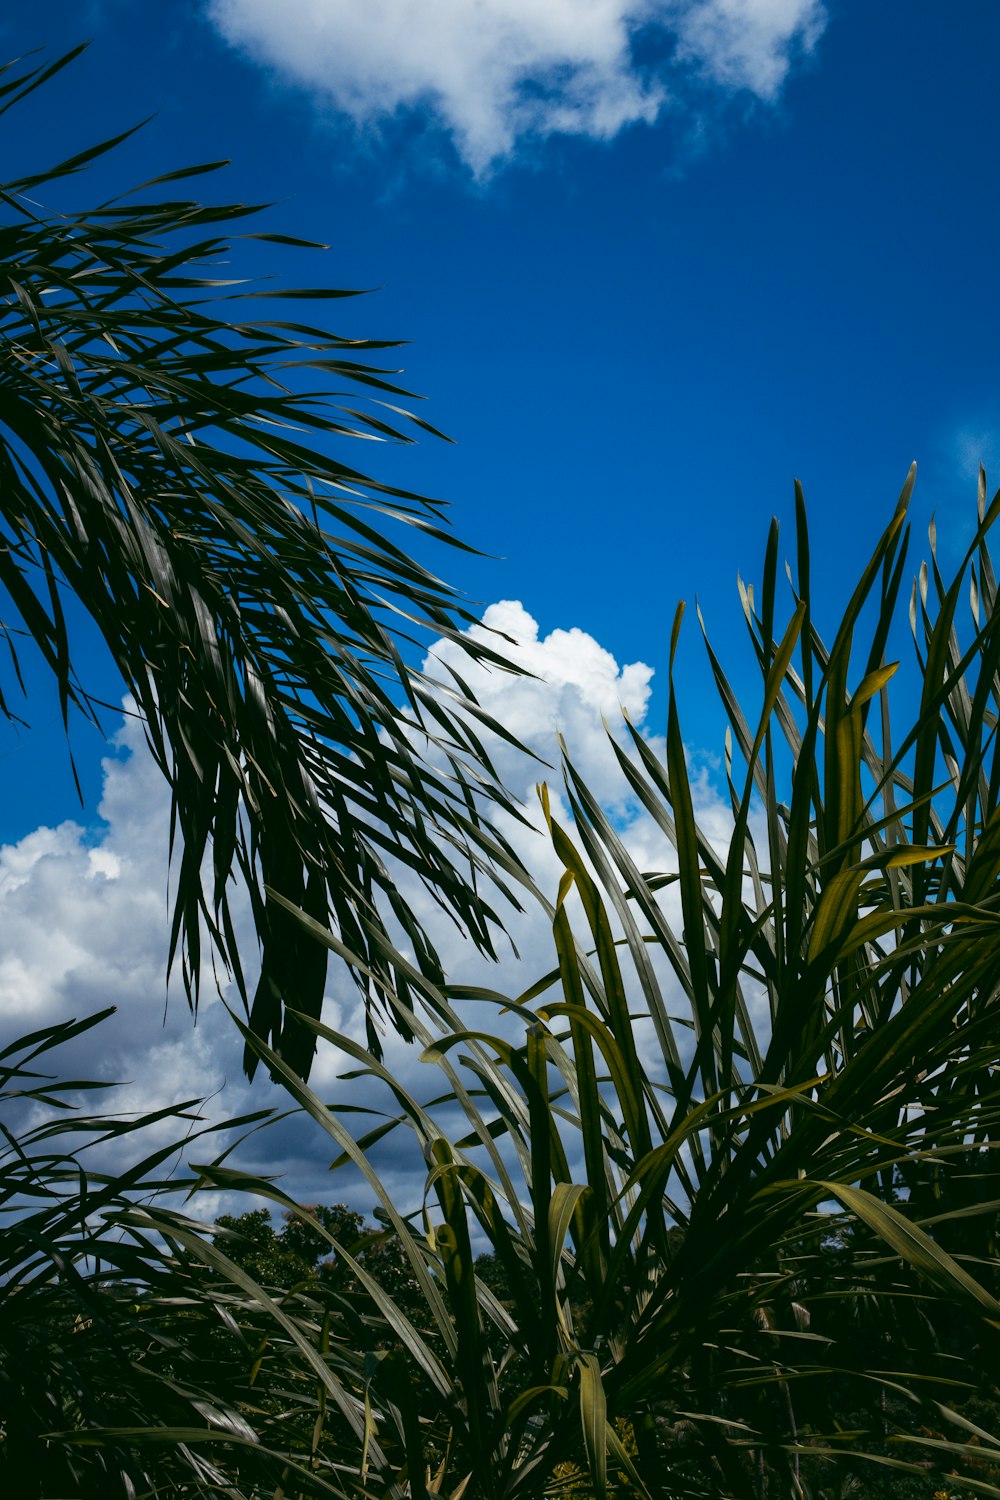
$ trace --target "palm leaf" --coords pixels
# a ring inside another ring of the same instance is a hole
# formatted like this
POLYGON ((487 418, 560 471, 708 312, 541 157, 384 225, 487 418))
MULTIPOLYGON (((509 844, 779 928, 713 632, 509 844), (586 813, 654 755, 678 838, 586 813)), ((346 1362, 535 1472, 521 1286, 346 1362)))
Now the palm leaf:
MULTIPOLYGON (((238 872, 250 893, 263 962, 250 1013, 253 1032, 278 1043, 300 1071, 308 1072, 312 1035, 282 1018, 284 1001, 318 1015, 327 957, 265 892, 265 884, 338 931, 375 977, 358 981, 366 1000, 391 997, 385 964, 366 939, 366 926, 382 924, 383 896, 431 973, 437 958, 413 911, 397 899, 395 865, 410 868, 485 952, 492 952, 496 919, 479 878, 504 886, 493 848, 518 875, 518 864, 479 809, 492 796, 508 807, 473 731, 476 708, 460 693, 458 713, 412 664, 414 645, 439 637, 459 642, 472 660, 502 661, 487 641, 461 633, 470 616, 457 594, 419 562, 408 533, 451 542, 439 504, 362 474, 343 459, 351 438, 406 443, 427 424, 396 403, 395 373, 365 361, 386 344, 283 317, 282 299, 319 303, 346 294, 327 289, 258 290, 217 276, 212 267, 229 254, 228 233, 254 211, 245 205, 117 199, 87 214, 43 209, 35 201, 55 180, 116 146, 121 136, 0 189, 0 575, 9 602, 3 627, 17 667, 18 631, 27 632, 54 675, 67 725, 71 706, 96 720, 100 706, 82 680, 62 598, 74 594, 93 619, 140 714, 151 753, 170 784, 178 849, 171 955, 179 954, 186 996, 196 1004, 205 932, 244 985, 232 914, 231 877, 238 872), (266 295, 268 318, 252 311, 266 295)), ((25 89, 42 83, 68 58, 20 78, 25 89)), ((209 163, 155 180, 151 185, 215 170, 209 163)), ((15 713, 7 692, 0 711, 15 713)))

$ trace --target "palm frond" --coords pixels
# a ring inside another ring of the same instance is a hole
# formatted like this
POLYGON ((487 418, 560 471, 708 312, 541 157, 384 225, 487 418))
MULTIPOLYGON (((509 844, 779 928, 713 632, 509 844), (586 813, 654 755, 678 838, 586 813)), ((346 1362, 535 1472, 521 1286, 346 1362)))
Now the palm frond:
MULTIPOLYGON (((349 440, 407 443, 428 424, 403 406, 395 372, 368 361, 386 342, 342 335, 297 313, 354 293, 248 285, 228 271, 229 236, 255 208, 124 195, 84 215, 40 208, 36 197, 117 144, 119 137, 0 188, 0 582, 7 599, 3 628, 18 676, 19 632, 28 634, 56 678, 65 720, 72 705, 96 719, 99 709, 80 671, 63 601, 73 594, 92 616, 141 715, 151 752, 171 787, 178 852, 171 958, 179 952, 186 995, 197 1003, 204 931, 244 986, 231 906, 231 877, 238 872, 250 893, 263 962, 250 1013, 253 1032, 276 1042, 301 1071, 308 1071, 312 1037, 283 1018, 283 1002, 318 1016, 327 958, 264 893, 267 885, 340 932, 346 945, 369 961, 366 1000, 392 995, 386 963, 365 938, 386 897, 415 952, 437 974, 435 955, 413 911, 398 900, 389 862, 412 870, 485 952, 492 952, 497 919, 485 892, 505 879, 482 849, 498 847, 483 802, 508 806, 474 733, 475 705, 452 711, 411 662, 413 643, 458 639, 472 658, 502 662, 487 642, 461 633, 470 617, 460 598, 406 548, 407 532, 451 543, 438 503, 366 476, 343 460, 349 440)), ((21 93, 42 83, 70 57, 16 78, 21 93)), ((215 170, 212 162, 157 178, 147 189, 215 170)), ((4 689, 0 712, 15 714, 11 691, 4 689)), ((509 868, 518 863, 500 839, 509 868)))

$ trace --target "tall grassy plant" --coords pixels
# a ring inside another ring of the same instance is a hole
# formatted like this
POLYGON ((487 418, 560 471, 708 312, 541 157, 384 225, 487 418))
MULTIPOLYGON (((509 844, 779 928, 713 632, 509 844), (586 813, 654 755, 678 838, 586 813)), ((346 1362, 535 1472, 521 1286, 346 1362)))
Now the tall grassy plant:
POLYGON ((352 1042, 315 1025, 391 1092, 428 1165, 423 1222, 406 1222, 365 1152, 392 1127, 391 1111, 360 1144, 272 1052, 266 1059, 369 1181, 409 1254, 427 1304, 424 1328, 371 1286, 419 1378, 394 1383, 371 1365, 372 1432, 393 1431, 404 1461, 378 1481, 421 1498, 443 1462, 439 1488, 485 1497, 533 1496, 558 1483, 559 1464, 584 1464, 599 1496, 614 1478, 662 1496, 832 1495, 843 1481, 886 1495, 910 1476, 961 1466, 974 1493, 1000 1494, 1000 1438, 975 1419, 984 1371, 998 1368, 996 1000, 1000 981, 1000 761, 993 752, 1000 696, 1000 619, 987 538, 1000 510, 981 484, 978 534, 952 579, 943 579, 933 550, 908 602, 905 589, 911 474, 891 521, 860 577, 828 645, 814 622, 805 506, 798 493, 794 564, 779 587, 779 535, 771 526, 760 590, 740 589, 761 679, 754 710, 738 697, 710 645, 709 666, 729 721, 725 769, 733 826, 722 846, 699 826, 672 680, 664 758, 636 732, 631 753, 618 752, 623 778, 673 850, 664 870, 643 872, 571 763, 565 772, 573 829, 545 814, 564 872, 552 909, 554 968, 518 997, 432 986, 399 960, 415 1005, 408 1021, 442 1076, 426 1108, 352 1042), (894 649, 908 604, 917 650, 917 689, 899 693, 894 649), (474 1249, 486 1243, 504 1273, 507 1294, 499 1297, 474 1276, 474 1249), (616 1422, 632 1424, 638 1457, 625 1452, 616 1422), (521 1040, 512 1041, 501 1008, 522 1018, 521 1040), (957 621, 962 600, 972 605, 964 642, 957 621), (472 1030, 464 1020, 473 999, 484 1022, 472 1030), (459 1109, 462 1131, 441 1127, 459 1109))

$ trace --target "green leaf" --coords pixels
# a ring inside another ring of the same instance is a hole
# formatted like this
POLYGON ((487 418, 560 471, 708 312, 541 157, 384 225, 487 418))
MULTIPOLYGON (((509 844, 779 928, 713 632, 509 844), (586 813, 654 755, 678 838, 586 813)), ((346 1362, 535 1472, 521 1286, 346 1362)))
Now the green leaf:
POLYGON ((861 1189, 842 1183, 821 1181, 817 1184, 826 1190, 865 1223, 898 1255, 912 1265, 938 1288, 966 1303, 971 1303, 1000 1328, 1000 1302, 972 1277, 925 1232, 905 1218, 896 1208, 861 1189))

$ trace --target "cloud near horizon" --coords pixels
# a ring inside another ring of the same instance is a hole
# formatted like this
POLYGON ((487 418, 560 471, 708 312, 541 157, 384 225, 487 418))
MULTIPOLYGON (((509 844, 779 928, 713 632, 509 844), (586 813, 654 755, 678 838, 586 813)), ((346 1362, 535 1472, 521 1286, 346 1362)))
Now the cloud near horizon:
MULTIPOLYGON (((104 761, 103 825, 89 831, 74 823, 38 828, 15 844, 0 848, 0 916, 5 950, 0 965, 0 1047, 37 1028, 117 1005, 117 1015, 77 1040, 53 1065, 117 1085, 107 1094, 82 1100, 85 1110, 151 1110, 210 1095, 207 1115, 220 1121, 250 1109, 289 1103, 261 1072, 251 1087, 242 1076, 240 1037, 216 994, 210 967, 205 968, 198 1026, 193 1025, 178 986, 167 999, 169 797, 165 782, 147 751, 138 720, 126 717, 114 753, 104 761)), ((535 783, 548 778, 557 818, 571 822, 560 794, 558 735, 564 735, 578 769, 610 815, 640 868, 670 868, 673 856, 655 822, 629 798, 608 737, 629 744, 622 706, 641 729, 648 713, 652 669, 641 662, 621 666, 590 634, 576 627, 544 633, 521 603, 506 601, 490 606, 474 632, 501 631, 516 643, 506 649, 533 676, 515 677, 462 661, 462 670, 483 707, 535 753, 535 759, 493 735, 484 736, 503 782, 523 801, 533 827, 509 819, 503 828, 545 895, 554 898, 562 867, 543 833, 535 783)), ((520 957, 505 948, 498 965, 482 957, 432 902, 412 874, 402 870, 400 893, 421 913, 453 984, 490 987, 513 997, 553 966, 550 922, 541 906, 527 901, 523 913, 510 912, 508 931, 520 957)), ((326 1174, 333 1149, 319 1130, 293 1119, 264 1132, 239 1157, 246 1170, 283 1174, 282 1185, 302 1202, 350 1196, 349 1185, 326 1174)), ((324 1020, 362 1042, 364 1031, 354 984, 335 962, 329 973, 324 1020)), ((387 1036, 386 1063, 416 1093, 437 1088, 417 1049, 387 1036)), ((722 846, 727 841, 732 819, 707 779, 694 783, 700 823, 722 846)), ((326 1044, 318 1052, 312 1082, 323 1099, 343 1098, 344 1053, 326 1044)), ((402 1193, 420 1190, 405 1154, 380 1162, 402 1193)), ((424 666, 443 680, 445 664, 459 653, 454 643, 438 641, 424 666)), ((248 911, 237 920, 250 984, 256 945, 248 911)), ((159 1144, 176 1137, 177 1125, 168 1120, 156 1129, 159 1144)), ((118 1150, 131 1159, 136 1147, 127 1139, 118 1150)), ((193 1152, 201 1161, 221 1144, 193 1152)))
POLYGON ((540 0, 363 0, 299 0, 295 7, 273 5, 270 0, 207 0, 207 14, 227 41, 364 126, 380 122, 406 111, 425 109, 449 133, 462 160, 480 177, 513 153, 521 139, 562 134, 608 140, 630 124, 653 123, 684 78, 695 77, 726 91, 747 91, 768 102, 775 100, 794 61, 814 49, 827 20, 823 0, 540 0), (666 61, 645 67, 638 59, 636 43, 645 37, 666 61))

